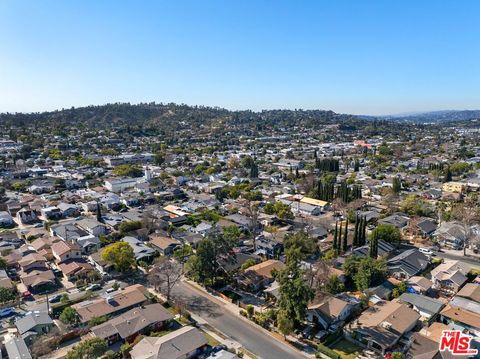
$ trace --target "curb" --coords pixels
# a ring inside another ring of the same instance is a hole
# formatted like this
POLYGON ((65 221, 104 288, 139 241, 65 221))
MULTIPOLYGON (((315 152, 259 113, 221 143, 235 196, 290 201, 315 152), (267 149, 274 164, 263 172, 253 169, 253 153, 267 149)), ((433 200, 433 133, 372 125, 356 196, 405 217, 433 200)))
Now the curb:
POLYGON ((189 280, 185 280, 184 283, 200 291, 219 302, 226 306, 230 312, 236 316, 250 325, 260 330, 264 333, 268 335, 275 340, 284 344, 295 350, 306 358, 314 358, 313 354, 311 355, 300 350, 291 343, 280 338, 270 331, 262 327, 256 323, 246 318, 239 314, 239 310, 241 310, 241 308, 227 301, 222 298, 217 297, 209 293, 206 289, 202 287, 198 284, 189 280), (228 308, 228 304, 234 305, 237 310, 233 310, 228 308))

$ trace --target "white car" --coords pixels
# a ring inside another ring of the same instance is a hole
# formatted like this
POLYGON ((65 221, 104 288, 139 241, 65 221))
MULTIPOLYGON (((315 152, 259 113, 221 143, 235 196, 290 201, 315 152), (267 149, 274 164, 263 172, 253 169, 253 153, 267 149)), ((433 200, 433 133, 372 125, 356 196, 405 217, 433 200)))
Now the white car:
POLYGON ((419 248, 419 250, 420 252, 429 256, 432 256, 433 254, 432 250, 428 248, 419 248))

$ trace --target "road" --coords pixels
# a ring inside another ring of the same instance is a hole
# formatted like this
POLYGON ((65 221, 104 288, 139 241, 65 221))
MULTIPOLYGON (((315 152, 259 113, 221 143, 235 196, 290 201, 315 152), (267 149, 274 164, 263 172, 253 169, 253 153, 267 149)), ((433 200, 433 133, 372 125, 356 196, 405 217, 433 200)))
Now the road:
POLYGON ((246 322, 222 306, 221 302, 215 301, 206 294, 199 290, 193 288, 182 282, 173 288, 172 297, 177 301, 181 301, 187 306, 188 310, 204 319, 209 324, 232 339, 240 343, 243 347, 264 359, 297 359, 303 357, 299 352, 284 344, 267 334, 262 330, 246 322))
POLYGON ((455 254, 449 253, 453 251, 446 252, 443 249, 442 252, 434 251, 432 252, 438 257, 440 257, 445 259, 456 260, 467 263, 472 266, 480 268, 480 260, 471 257, 465 256, 463 256, 463 251, 455 251, 459 254, 455 254))

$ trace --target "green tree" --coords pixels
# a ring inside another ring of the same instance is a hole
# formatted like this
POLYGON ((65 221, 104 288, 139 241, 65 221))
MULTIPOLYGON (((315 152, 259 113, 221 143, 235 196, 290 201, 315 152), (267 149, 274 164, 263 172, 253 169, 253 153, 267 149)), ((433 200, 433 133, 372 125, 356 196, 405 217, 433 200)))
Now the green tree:
POLYGON ((204 239, 198 243, 196 254, 190 257, 186 264, 186 272, 193 277, 195 281, 202 283, 206 283, 213 280, 217 270, 218 266, 216 259, 216 253, 215 246, 212 240, 208 239, 204 239))
POLYGON ((178 261, 183 264, 187 261, 189 257, 193 255, 193 250, 191 246, 187 244, 186 244, 176 249, 173 254, 173 258, 174 258, 178 261))
POLYGON ((17 297, 17 293, 16 288, 12 287, 13 288, 8 288, 0 287, 0 303, 4 303, 15 300, 17 297))
POLYGON ((98 222, 102 223, 103 221, 102 213, 101 208, 100 202, 98 201, 97 200, 96 209, 96 217, 98 222))
POLYGON ((90 321, 88 323, 89 327, 93 327, 104 323, 108 320, 107 316, 97 316, 90 319, 90 321))
POLYGON ((391 243, 400 243, 401 239, 401 233, 399 229, 391 225, 387 224, 379 224, 372 232, 369 237, 369 239, 376 238, 378 243, 379 239, 380 240, 391 243))
POLYGON ((73 325, 77 323, 78 321, 78 314, 76 310, 74 308, 70 307, 66 307, 62 312, 59 317, 60 321, 64 323, 69 325, 73 325))
POLYGON ((237 226, 233 225, 232 226, 228 226, 223 228, 222 233, 223 231, 223 236, 225 240, 231 243, 232 248, 238 245, 238 242, 241 235, 241 231, 240 230, 237 226))
POLYGON ((344 235, 343 234, 342 250, 344 254, 347 250, 348 246, 348 218, 346 221, 344 235))
POLYGON ((67 353, 66 359, 96 359, 102 356, 108 350, 108 346, 105 340, 97 337, 97 338, 88 339, 81 342, 72 349, 67 353))
POLYGON ((284 335, 284 339, 288 335, 293 332, 294 328, 294 324, 293 320, 289 317, 288 313, 280 309, 277 313, 277 324, 278 330, 284 335))
POLYGON ((398 176, 394 176, 392 179, 392 188, 393 192, 397 194, 401 192, 401 182, 399 177, 398 176))
POLYGON ((292 319, 295 323, 299 323, 304 319, 307 306, 309 301, 313 299, 314 294, 308 283, 304 279, 304 272, 300 267, 300 261, 302 257, 301 247, 293 246, 286 252, 287 260, 287 264, 285 268, 277 273, 276 278, 279 284, 279 290, 280 294, 279 305, 280 310, 284 312, 287 317, 292 319))
POLYGON ((244 270, 256 264, 256 261, 254 259, 250 258, 248 259, 241 265, 241 269, 244 270))
POLYGON ((385 279, 387 272, 387 268, 386 261, 383 259, 376 260, 370 257, 365 257, 360 260, 357 272, 354 276, 354 280, 357 290, 364 290, 374 285, 378 285, 385 279))
POLYGON ((141 168, 135 165, 129 164, 124 164, 122 165, 116 166, 113 171, 113 172, 116 176, 125 177, 140 177, 144 174, 141 168))
POLYGON ((299 248, 302 255, 302 259, 304 259, 311 255, 316 253, 318 251, 318 247, 315 240, 311 237, 304 231, 301 231, 294 234, 289 234, 285 236, 283 243, 285 252, 289 251, 291 248, 295 247, 299 248))
POLYGON ((374 259, 376 259, 378 256, 378 237, 376 233, 374 232, 373 232, 369 240, 369 256, 374 259))
POLYGON ((4 269, 3 270, 7 268, 7 262, 5 258, 1 256, 0 257, 0 269, 4 269))
POLYGON ((329 293, 333 294, 337 294, 342 292, 345 290, 345 286, 343 284, 336 275, 332 275, 328 280, 324 287, 324 290, 329 293))
POLYGON ((119 241, 121 242, 116 242, 104 248, 101 254, 101 258, 108 263, 112 264, 117 271, 122 272, 126 272, 131 270, 135 265, 135 257, 134 252, 132 248, 128 243, 119 241))
POLYGON ((125 221, 119 224, 119 231, 120 231, 122 235, 124 235, 130 232, 140 229, 142 226, 142 222, 140 221, 125 221))

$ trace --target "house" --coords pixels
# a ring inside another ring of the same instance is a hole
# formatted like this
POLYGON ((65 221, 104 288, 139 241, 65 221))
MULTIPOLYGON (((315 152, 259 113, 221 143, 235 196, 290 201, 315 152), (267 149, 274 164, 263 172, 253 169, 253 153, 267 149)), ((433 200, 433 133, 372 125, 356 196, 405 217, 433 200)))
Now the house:
POLYGON ((447 260, 435 268, 431 272, 432 281, 435 288, 444 291, 448 293, 456 293, 459 289, 467 280, 466 274, 467 275, 469 271, 469 266, 464 263, 464 262, 452 260, 447 260))
POLYGON ((146 295, 148 290, 142 285, 138 284, 135 284, 111 293, 107 293, 95 299, 88 300, 72 305, 72 306, 77 312, 82 323, 89 322, 92 318, 107 315, 119 314, 133 308, 141 305, 147 301, 146 295))
POLYGON ((169 312, 159 303, 155 303, 141 307, 134 308, 117 317, 111 319, 104 323, 90 329, 94 336, 107 340, 110 345, 120 340, 126 342, 132 342, 138 334, 147 334, 152 331, 158 331, 165 327, 168 322, 173 319, 173 315, 169 312))
POLYGON ((202 352, 207 345, 208 341, 201 331, 194 327, 186 326, 161 337, 145 337, 133 347, 130 353, 131 359, 187 359, 194 358, 202 352))
POLYGON ((429 293, 433 286, 433 284, 430 280, 425 277, 421 276, 412 276, 414 277, 410 277, 407 281, 407 291, 410 293, 424 294, 424 295, 429 293))
POLYGON ((11 336, 5 337, 5 342, 4 342, 6 353, 7 351, 8 358, 19 359, 32 359, 30 352, 25 342, 22 337, 16 336, 11 336))
POLYGON ((25 341, 25 342, 29 347, 38 336, 46 334, 50 332, 54 325, 53 321, 50 317, 47 312, 31 312, 18 320, 15 323, 19 333, 25 341))
POLYGON ((282 252, 283 248, 283 244, 279 242, 261 235, 257 237, 256 246, 257 250, 255 254, 258 255, 262 255, 270 259, 275 258, 282 252))
POLYGON ((105 180, 104 185, 106 189, 112 192, 117 193, 124 191, 126 189, 135 187, 138 181, 136 178, 111 178, 113 179, 109 179, 105 180))
POLYGON ((452 325, 464 332, 475 337, 480 337, 480 314, 477 307, 473 307, 468 309, 454 305, 448 304, 440 313, 440 322, 445 324, 452 325), (476 310, 475 312, 470 310, 476 310))
POLYGON ((462 224, 455 222, 443 222, 434 234, 438 242, 442 245, 452 249, 458 250, 463 248, 466 239, 467 239, 466 235, 465 230, 462 224))
POLYGON ((93 266, 89 263, 82 259, 70 259, 58 264, 58 267, 62 272, 65 278, 70 281, 74 281, 80 278, 85 278, 87 275, 95 270, 93 266))
POLYGON ((6 211, 0 211, 0 227, 10 227, 14 224, 13 217, 6 211))
POLYGON ((461 182, 455 182, 451 181, 453 182, 447 182, 442 185, 442 191, 446 192, 455 193, 462 193, 464 192, 466 188, 466 184, 461 182))
MULTIPOLYGON (((381 257, 387 256, 395 250, 395 247, 391 244, 383 240, 379 240, 378 243, 378 256, 381 257)), ((369 245, 364 246, 353 249, 353 255, 359 256, 361 257, 365 257, 369 256, 369 245)))
POLYGON ((241 229, 245 231, 248 231, 252 225, 252 221, 246 216, 236 213, 224 217, 224 219, 225 219, 234 223, 241 229))
POLYGON ((393 290, 395 287, 390 281, 386 280, 384 282, 379 285, 378 286, 366 289, 364 292, 370 298, 369 301, 375 304, 384 300, 388 300, 392 297, 393 290))
POLYGON ((475 283, 467 283, 457 294, 456 296, 468 299, 472 301, 480 304, 480 285, 479 285, 475 283))
POLYGON ((397 343, 401 346, 402 337, 407 336, 417 325, 420 315, 406 305, 396 302, 387 302, 383 301, 377 303, 363 312, 357 319, 345 327, 347 330, 347 339, 352 340, 361 345, 382 355, 389 351, 397 345, 397 343))
POLYGON ((33 223, 37 221, 37 216, 34 210, 29 209, 25 208, 21 208, 16 214, 16 217, 17 221, 21 224, 29 224, 33 223))
POLYGON ((55 285, 55 277, 54 273, 50 270, 34 270, 27 273, 24 272, 20 274, 20 279, 23 284, 27 287, 30 292, 35 293, 40 293, 47 289, 49 289, 55 285))
POLYGON ((158 234, 153 234, 150 236, 150 240, 149 242, 152 246, 154 249, 158 250, 160 254, 165 255, 171 255, 181 244, 178 240, 165 236, 158 234))
POLYGON ((58 241, 52 244, 52 253, 55 258, 57 263, 61 263, 68 260, 74 259, 78 259, 82 258, 81 249, 76 243, 72 242, 58 241))
POLYGON ((269 284, 274 280, 272 272, 281 270, 285 268, 285 264, 283 262, 276 260, 270 259, 263 262, 252 266, 243 271, 244 272, 237 276, 237 281, 240 285, 249 290, 257 291, 265 287, 269 284))
POLYGON ((192 232, 195 233, 202 235, 204 237, 213 229, 213 225, 207 222, 203 221, 196 226, 197 227, 192 228, 192 232))
POLYGON ((291 209, 293 213, 307 215, 312 216, 316 216, 320 214, 321 214, 321 207, 309 203, 293 201, 290 205, 291 209))
POLYGON ((389 273, 393 276, 398 279, 407 279, 420 273, 424 271, 428 267, 430 260, 426 255, 422 253, 416 248, 411 248, 387 260, 387 265, 389 273))
POLYGON ((89 254, 95 252, 99 248, 101 243, 99 238, 93 235, 87 235, 77 238, 75 241, 76 243, 81 249, 82 254, 89 254))
POLYGON ((421 317, 427 320, 433 319, 440 311, 444 307, 444 303, 436 299, 419 294, 409 293, 403 293, 398 299, 399 302, 409 305, 417 312, 421 315, 421 317))
POLYGON ((436 223, 432 220, 427 218, 423 218, 416 223, 416 227, 417 229, 424 238, 431 237, 433 236, 437 229, 437 227, 436 223))
POLYGON ((76 223, 76 224, 79 228, 84 230, 90 234, 91 234, 98 237, 102 235, 106 234, 106 229, 104 225, 96 220, 88 218, 89 219, 83 219, 77 222, 76 223))
POLYGON ((153 259, 155 255, 155 249, 152 248, 148 246, 141 241, 136 238, 128 236, 121 240, 127 243, 128 243, 133 250, 136 262, 137 261, 143 261, 147 262, 153 260, 153 259))
POLYGON ((72 204, 61 202, 63 203, 59 203, 57 206, 61 212, 62 216, 65 217, 75 217, 79 215, 81 213, 80 212, 77 206, 72 204))
POLYGON ((89 234, 87 232, 72 224, 57 224, 59 225, 54 225, 50 227, 50 232, 52 236, 56 236, 67 242, 77 239, 77 238, 85 236, 89 234))
POLYGON ((22 270, 22 271, 27 273, 33 270, 43 270, 47 269, 45 257, 37 253, 32 253, 25 256, 18 261, 18 264, 22 270))
POLYGON ((57 220, 62 218, 62 212, 58 207, 54 206, 49 206, 51 207, 47 207, 41 208, 40 212, 44 219, 47 220, 57 220))
POLYGON ((345 321, 352 315, 355 309, 359 307, 359 302, 351 298, 343 298, 340 296, 320 296, 320 298, 316 297, 313 301, 309 303, 306 316, 307 320, 319 326, 323 329, 326 330, 332 326, 336 326, 345 321))
POLYGON ((409 216, 403 213, 394 213, 392 215, 379 220, 378 221, 379 224, 386 224, 391 225, 399 229, 405 228, 407 226, 410 219, 409 216))

